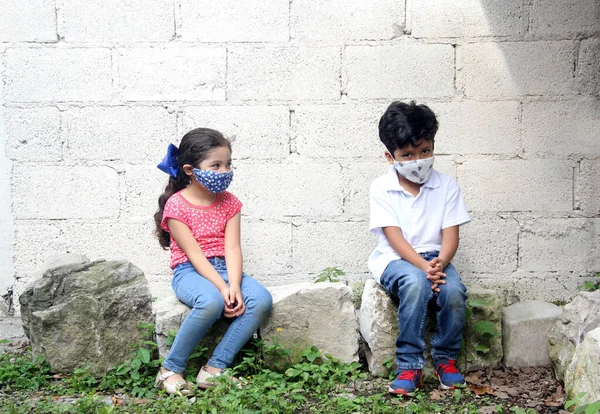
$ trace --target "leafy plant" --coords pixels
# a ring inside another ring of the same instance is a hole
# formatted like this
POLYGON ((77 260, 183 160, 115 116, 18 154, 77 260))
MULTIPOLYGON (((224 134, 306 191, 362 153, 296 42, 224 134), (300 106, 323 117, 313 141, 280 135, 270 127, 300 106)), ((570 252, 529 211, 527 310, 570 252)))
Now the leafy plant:
POLYGON ((341 277, 345 275, 345 272, 340 269, 336 267, 327 267, 320 272, 315 281, 315 283, 326 282, 339 282, 341 277))
POLYGON ((134 352, 133 357, 110 371, 102 380, 100 387, 103 389, 125 388, 131 390, 132 394, 137 397, 146 397, 150 398, 154 396, 153 379, 161 363, 160 359, 152 357, 158 347, 157 343, 147 338, 152 338, 154 328, 154 324, 142 324, 137 327, 142 333, 142 340, 134 348, 134 352))
POLYGON ((585 281, 580 285, 577 288, 578 290, 592 292, 600 289, 600 272, 595 275, 596 279, 597 280, 591 281, 585 281))
POLYGON ((583 398, 587 393, 585 392, 580 392, 571 400, 566 401, 564 405, 564 409, 575 408, 574 413, 597 414, 600 410, 600 400, 593 402, 588 404, 580 405, 583 398))
MULTIPOLYGON (((496 329, 492 323, 486 320, 479 320, 473 327, 479 338, 478 343, 475 347, 475 351, 485 354, 490 351, 490 343, 491 339, 501 336, 501 332, 496 329)), ((490 305, 488 303, 482 300, 467 300, 466 317, 468 319, 472 318, 474 313, 479 309, 482 309, 490 305)))
POLYGON ((4 353, 0 355, 0 389, 5 388, 15 390, 37 390, 46 385, 51 378, 50 367, 43 357, 39 356, 30 357, 29 355, 20 355, 4 353))

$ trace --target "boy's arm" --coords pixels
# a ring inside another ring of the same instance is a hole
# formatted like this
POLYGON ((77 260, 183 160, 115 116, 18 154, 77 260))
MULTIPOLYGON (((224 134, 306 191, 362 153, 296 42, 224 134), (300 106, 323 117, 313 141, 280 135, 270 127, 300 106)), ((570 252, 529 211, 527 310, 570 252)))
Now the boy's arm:
POLYGON ((432 289, 437 292, 439 292, 438 284, 445 284, 445 281, 441 278, 446 277, 441 268, 437 267, 431 262, 427 261, 417 253, 414 249, 406 240, 403 236, 400 227, 390 226, 388 227, 382 227, 382 230, 392 248, 405 260, 412 264, 419 269, 426 273, 426 277, 432 284, 432 289))
POLYGON ((459 243, 459 226, 457 225, 446 228, 442 230, 442 240, 441 249, 437 259, 433 259, 432 262, 436 262, 439 263, 442 270, 451 262, 457 250, 459 243))
POLYGON ((403 236, 400 227, 391 226, 389 227, 383 227, 382 230, 389 243, 392 247, 402 258, 426 273, 430 266, 428 261, 427 261, 417 253, 414 249, 406 240, 403 236))

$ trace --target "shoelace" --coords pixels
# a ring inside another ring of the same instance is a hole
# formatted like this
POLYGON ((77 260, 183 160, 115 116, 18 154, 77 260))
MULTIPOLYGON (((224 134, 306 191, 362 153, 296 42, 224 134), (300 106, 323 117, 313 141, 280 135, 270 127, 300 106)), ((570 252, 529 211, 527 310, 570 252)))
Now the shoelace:
POLYGON ((441 364, 438 366, 438 370, 440 367, 444 369, 444 373, 459 373, 459 372, 455 365, 456 361, 452 360, 450 360, 449 359, 448 364, 441 364))
POLYGON ((397 379, 404 380, 410 380, 412 381, 417 374, 418 371, 416 370, 404 370, 397 378, 397 379))

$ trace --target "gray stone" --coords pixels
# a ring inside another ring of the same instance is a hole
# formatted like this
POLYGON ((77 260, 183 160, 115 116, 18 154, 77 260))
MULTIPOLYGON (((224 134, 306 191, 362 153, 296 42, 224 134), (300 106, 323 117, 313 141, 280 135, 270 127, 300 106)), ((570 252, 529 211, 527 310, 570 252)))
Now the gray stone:
MULTIPOLYGON (((498 366, 502 359, 501 326, 502 300, 495 291, 470 287, 468 291, 469 296, 468 303, 466 326, 463 334, 463 345, 459 358, 460 369, 472 370, 498 366), (485 332, 481 332, 481 326, 485 327, 485 332)), ((392 367, 395 367, 395 342, 399 333, 397 319, 397 305, 385 291, 375 281, 366 281, 359 316, 360 330, 367 346, 365 350, 370 372, 376 376, 383 376, 389 374, 390 368, 383 366, 384 362, 393 361, 392 367)), ((433 374, 433 366, 429 357, 430 342, 435 328, 434 318, 430 317, 426 329, 426 340, 427 348, 425 354, 426 362, 425 375, 433 374)))
POLYGON ((328 354, 345 362, 358 361, 359 339, 358 324, 352 299, 352 290, 342 283, 299 283, 290 285, 272 287, 268 289, 273 297, 273 309, 270 315, 263 323, 260 328, 262 337, 268 344, 276 341, 285 348, 293 351, 291 359, 296 359, 301 351, 314 345, 324 354, 328 354))
POLYGON ((565 374, 569 366, 574 362, 573 359, 576 349, 584 340, 588 332, 600 327, 600 291, 593 292, 580 292, 573 300, 573 301, 565 306, 559 320, 554 324, 549 336, 549 351, 550 357, 554 365, 556 377, 560 380, 565 380, 565 374))
MULTIPOLYGON (((186 305, 178 300, 174 293, 170 294, 154 303, 153 309, 155 316, 155 325, 156 341, 158 345, 158 350, 161 357, 166 358, 170 351, 170 346, 184 319, 189 314, 190 310, 186 305)), ((202 339, 198 345, 200 349, 203 349, 202 355, 198 361, 198 365, 205 363, 226 332, 231 322, 232 321, 225 318, 220 318, 211 328, 202 339)))
POLYGON ((567 369, 565 376, 565 388, 568 398, 575 398, 579 393, 584 392, 586 393, 582 400, 582 404, 591 403, 600 400, 600 327, 588 332, 580 346, 576 350, 574 355, 573 362, 567 369))
POLYGON ((101 375, 109 369, 123 363, 131 354, 131 345, 138 344, 142 337, 138 325, 152 323, 151 297, 147 282, 142 271, 127 261, 97 261, 90 263, 83 263, 51 268, 20 296, 21 314, 24 330, 31 343, 33 352, 45 357, 54 372, 70 372, 86 364, 92 374, 101 375))
POLYGON ((26 342, 27 340, 25 337, 20 318, 15 317, 3 316, 5 317, 0 316, 0 353, 4 352, 10 345, 12 343, 26 342))
POLYGON ((359 320, 360 332, 365 342, 365 352, 369 369, 372 375, 377 376, 387 376, 390 371, 390 367, 386 367, 384 363, 392 360, 395 367, 395 342, 399 333, 397 311, 397 306, 381 286, 379 286, 375 280, 367 280, 364 287, 359 315, 359 320))
POLYGON ((504 362, 506 366, 511 367, 542 366, 551 365, 548 349, 548 335, 550 331, 562 312, 562 308, 552 304, 537 300, 531 300, 514 304, 503 309, 503 323, 502 327, 503 337, 504 362))

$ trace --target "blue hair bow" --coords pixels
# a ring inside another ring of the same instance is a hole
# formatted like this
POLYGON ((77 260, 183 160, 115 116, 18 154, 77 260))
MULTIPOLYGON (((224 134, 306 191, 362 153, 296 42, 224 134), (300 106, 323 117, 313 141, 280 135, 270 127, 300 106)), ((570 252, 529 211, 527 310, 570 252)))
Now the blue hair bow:
POLYGON ((166 156, 163 159, 157 166, 160 170, 168 174, 174 178, 176 178, 178 173, 179 168, 178 157, 179 151, 177 147, 173 144, 169 144, 166 156))

